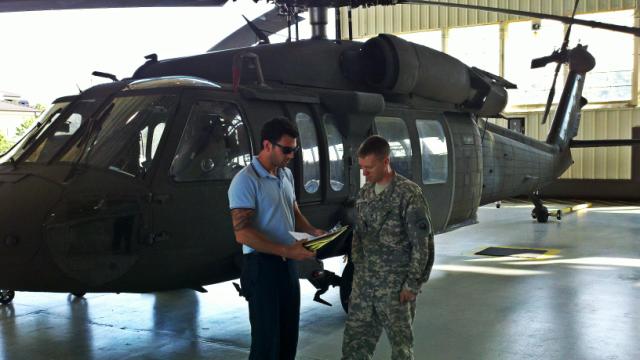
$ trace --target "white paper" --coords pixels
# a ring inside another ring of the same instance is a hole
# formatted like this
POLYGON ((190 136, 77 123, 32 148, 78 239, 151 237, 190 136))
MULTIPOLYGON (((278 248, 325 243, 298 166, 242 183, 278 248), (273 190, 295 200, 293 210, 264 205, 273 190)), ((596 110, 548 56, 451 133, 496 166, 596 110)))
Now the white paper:
POLYGON ((302 232, 298 232, 290 231, 289 232, 296 241, 298 241, 306 239, 310 239, 314 237, 313 235, 306 233, 302 232))

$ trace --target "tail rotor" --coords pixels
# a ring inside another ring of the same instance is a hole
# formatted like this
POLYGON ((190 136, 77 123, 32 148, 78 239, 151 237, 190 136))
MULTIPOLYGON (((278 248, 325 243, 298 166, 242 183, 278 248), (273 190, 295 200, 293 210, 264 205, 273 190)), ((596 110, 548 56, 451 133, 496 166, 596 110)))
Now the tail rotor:
MULTIPOLYGON (((568 48, 571 30, 573 23, 569 23, 561 48, 555 51, 549 56, 544 57, 532 60, 531 64, 531 68, 538 68, 546 66, 549 62, 557 62, 552 83, 546 103, 542 121, 542 124, 545 124, 548 117, 553 100, 555 96, 557 79, 560 70, 563 63, 567 62, 568 48)), ((571 19, 574 19, 579 2, 579 0, 576 0, 572 14, 571 19)))

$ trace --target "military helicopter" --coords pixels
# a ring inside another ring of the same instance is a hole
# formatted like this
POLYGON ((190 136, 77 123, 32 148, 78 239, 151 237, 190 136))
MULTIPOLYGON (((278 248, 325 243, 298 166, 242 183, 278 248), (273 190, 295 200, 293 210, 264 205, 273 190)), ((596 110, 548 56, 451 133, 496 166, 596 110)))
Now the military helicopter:
MULTIPOLYGON (((574 142, 585 100, 581 95, 586 75, 596 62, 583 45, 568 50, 566 38, 562 48, 532 63, 536 66, 568 64, 570 70, 546 141, 541 142, 481 120, 487 117, 499 117, 507 102, 507 89, 516 86, 503 78, 467 65, 444 53, 384 33, 363 42, 326 39, 327 7, 395 4, 403 1, 273 1, 290 28, 300 12, 308 10, 313 33, 312 39, 268 45, 254 23, 246 25, 264 43, 162 61, 153 55, 128 78, 120 80, 108 73, 94 73, 114 80, 56 100, 27 135, 0 159, 0 261, 3 265, 0 281, 0 303, 10 303, 16 291, 69 292, 79 297, 88 292, 147 292, 184 288, 206 291, 202 286, 238 278, 240 270, 241 246, 234 241, 226 191, 232 178, 259 150, 259 131, 263 123, 276 116, 286 116, 298 126, 302 150, 292 163, 298 203, 311 222, 322 228, 353 223, 353 200, 362 183, 355 153, 360 143, 373 132, 390 140, 394 170, 421 185, 432 210, 434 228, 438 234, 475 223, 478 206, 516 195, 532 195, 537 221, 545 221, 550 215, 535 192, 561 175, 572 164, 570 147, 607 145, 600 142, 574 142)), ((316 301, 331 286, 340 286, 341 302, 346 309, 353 267, 348 262, 341 277, 324 269, 321 260, 350 253, 350 232, 318 252, 318 260, 304 264, 301 274, 317 287, 316 301)), ((122 6, 118 1, 27 2, 1 1, 0 11, 122 6)), ((127 6, 182 5, 221 5, 227 1, 129 1, 127 6)), ((571 24, 579 21, 568 17, 554 17, 571 24)), ((622 139, 609 144, 633 144, 622 139)), ((617 29, 638 34, 636 28, 617 29)), ((536 18, 548 15, 525 13, 536 18)))

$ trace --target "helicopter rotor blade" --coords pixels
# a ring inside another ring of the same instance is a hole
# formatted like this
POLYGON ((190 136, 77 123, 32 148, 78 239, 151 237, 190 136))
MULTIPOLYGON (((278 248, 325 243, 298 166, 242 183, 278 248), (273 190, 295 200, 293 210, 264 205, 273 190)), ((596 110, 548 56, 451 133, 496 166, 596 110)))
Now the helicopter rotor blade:
MULTIPOLYGON (((264 39, 256 35, 256 30, 266 35, 274 34, 288 26, 287 17, 280 15, 278 6, 276 6, 258 17, 239 28, 222 40, 208 50, 209 52, 254 45, 259 40, 264 41, 264 39)), ((302 17, 298 16, 298 22, 305 19, 302 17)))
POLYGON ((33 11, 56 10, 85 9, 116 8, 149 7, 211 7, 222 6, 229 0, 125 0, 29 0, 0 0, 0 13, 5 12, 16 12, 33 11))
MULTIPOLYGON (((555 90, 558 76, 562 64, 564 59, 557 62, 552 83, 545 107, 541 124, 545 124, 547 120, 555 94, 555 90)), ((569 44, 570 35, 573 23, 569 23, 568 27, 565 33, 564 39, 559 54, 566 54, 567 49, 569 44)), ((575 0, 574 7, 572 14, 572 19, 576 16, 577 8, 580 0, 575 0)))
MULTIPOLYGON (((359 6, 389 5, 402 4, 431 5, 462 8, 492 12, 502 13, 531 18, 547 19, 560 21, 568 24, 573 23, 586 26, 640 36, 640 28, 617 25, 588 20, 574 19, 565 16, 485 6, 463 4, 439 1, 415 0, 329 0, 325 1, 315 0, 272 0, 276 5, 285 3, 300 6, 319 6, 338 7, 349 6, 355 8, 359 6)), ((230 0, 102 0, 0 0, 0 12, 12 12, 50 10, 79 9, 114 8, 139 7, 170 7, 193 6, 205 7, 212 6, 222 6, 230 0)))
POLYGON ((541 124, 545 124, 549 113, 551 108, 552 103, 555 96, 555 91, 558 74, 561 67, 561 63, 557 63, 555 71, 554 76, 552 83, 545 106, 545 108, 541 124))
POLYGON ((403 4, 426 5, 432 5, 462 8, 492 12, 502 13, 524 17, 554 20, 562 22, 566 24, 576 24, 601 29, 624 33, 640 36, 640 28, 604 23, 596 21, 577 19, 571 17, 549 14, 525 11, 508 9, 485 6, 461 4, 438 1, 414 0, 405 1, 401 0, 397 2, 403 4))

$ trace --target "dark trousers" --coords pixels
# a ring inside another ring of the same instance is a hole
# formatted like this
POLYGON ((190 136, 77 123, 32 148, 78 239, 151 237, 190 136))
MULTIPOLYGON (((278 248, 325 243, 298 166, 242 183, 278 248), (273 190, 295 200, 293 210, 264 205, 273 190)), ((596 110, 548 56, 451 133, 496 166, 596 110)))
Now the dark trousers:
POLYGON ((284 261, 281 257, 256 252, 244 256, 244 264, 241 277, 241 285, 243 293, 249 304, 249 317, 251 325, 251 349, 249 359, 254 360, 282 360, 295 359, 298 337, 300 302, 300 290, 297 270, 295 261, 289 260, 284 261))

